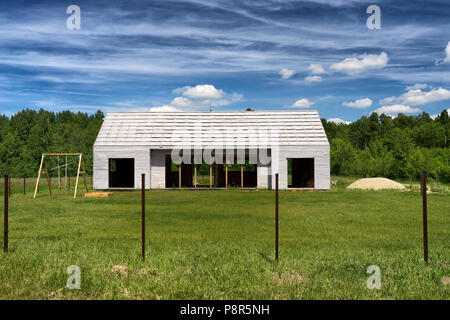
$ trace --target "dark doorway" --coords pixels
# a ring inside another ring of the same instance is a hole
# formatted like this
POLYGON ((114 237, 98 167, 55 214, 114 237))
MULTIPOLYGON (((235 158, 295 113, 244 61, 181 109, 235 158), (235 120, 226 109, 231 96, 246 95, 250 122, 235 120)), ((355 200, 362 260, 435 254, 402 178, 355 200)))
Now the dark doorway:
POLYGON ((193 175, 194 187, 199 188, 209 188, 213 186, 214 186, 214 165, 210 166, 210 165, 204 162, 200 163, 202 164, 193 164, 193 175))
POLYGON ((288 159, 288 188, 314 188, 314 158, 294 158, 292 159, 288 159))
POLYGON ((134 159, 109 159, 109 188, 134 188, 135 181, 134 180, 134 159))
MULTIPOLYGON (((233 156, 230 160, 235 163, 229 164, 214 164, 214 186, 219 188, 230 187, 255 188, 257 187, 257 165, 250 163, 248 153, 244 155, 242 154, 238 155, 235 149, 233 156), (245 162, 241 164, 237 163, 239 155, 239 162, 241 161, 245 162)), ((226 162, 225 156, 222 162, 226 162)))
POLYGON ((174 164, 171 160, 171 156, 170 155, 166 155, 165 160, 165 187, 168 188, 173 188, 178 187, 178 166, 174 164))
POLYGON ((166 178, 165 180, 166 188, 178 188, 180 185, 180 177, 181 179, 181 187, 193 187, 193 181, 192 177, 193 171, 193 164, 187 164, 181 163, 181 178, 179 172, 180 166, 172 162, 170 155, 166 155, 165 162, 165 168, 166 178))
POLYGON ((257 165, 255 164, 249 164, 248 161, 247 162, 244 166, 243 175, 243 187, 254 188, 258 187, 257 186, 257 165))
POLYGON ((231 187, 236 187, 253 188, 257 187, 257 168, 256 164, 249 164, 247 160, 247 163, 242 165, 240 164, 232 164, 227 166, 222 164, 215 164, 214 175, 214 182, 215 187, 225 188, 226 186, 231 187), (228 181, 225 180, 228 178, 228 181))
POLYGON ((226 186, 225 177, 225 172, 224 165, 222 164, 214 164, 214 186, 220 188, 224 187, 226 186))
POLYGON ((234 187, 255 188, 257 185, 257 176, 256 165, 247 163, 242 165, 240 164, 233 164, 228 166, 228 186, 234 187))
POLYGON ((193 187, 193 166, 192 164, 188 164, 182 163, 181 166, 181 183, 182 187, 193 187))

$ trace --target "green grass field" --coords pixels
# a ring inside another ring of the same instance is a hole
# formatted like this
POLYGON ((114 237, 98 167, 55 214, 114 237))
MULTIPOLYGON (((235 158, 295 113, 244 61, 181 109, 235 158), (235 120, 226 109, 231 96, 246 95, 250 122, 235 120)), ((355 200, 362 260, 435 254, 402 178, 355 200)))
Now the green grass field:
POLYGON ((208 190, 195 190, 147 191, 147 259, 143 262, 140 257, 140 192, 118 192, 108 199, 72 199, 72 193, 56 190, 51 199, 42 185, 39 197, 33 201, 31 189, 25 196, 19 189, 10 198, 10 227, 9 254, 0 253, 0 299, 450 299, 450 194, 446 185, 428 196, 430 261, 427 266, 423 261, 421 193, 392 191, 387 192, 351 191, 344 188, 352 179, 338 178, 338 184, 330 191, 319 192, 303 191, 280 191, 280 263, 274 263, 274 191, 208 190), (382 283, 380 291, 366 288, 367 269, 371 264, 381 267, 382 283), (77 264, 81 270, 81 290, 70 290, 65 288, 68 275, 65 268, 77 264), (114 265, 127 265, 127 272, 111 271, 114 265))

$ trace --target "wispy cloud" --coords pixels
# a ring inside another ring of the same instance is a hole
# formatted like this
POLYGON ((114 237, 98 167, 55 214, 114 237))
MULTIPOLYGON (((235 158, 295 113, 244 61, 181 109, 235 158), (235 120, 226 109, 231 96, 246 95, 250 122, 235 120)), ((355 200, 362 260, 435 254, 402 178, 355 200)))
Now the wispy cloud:
POLYGON ((371 99, 367 98, 362 98, 364 99, 360 99, 353 101, 347 102, 343 102, 342 105, 346 107, 359 108, 361 109, 371 107, 373 102, 371 99))
POLYGON ((291 69, 285 68, 283 68, 279 73, 282 79, 286 80, 292 77, 296 72, 296 71, 291 69))
POLYGON ((381 114, 392 115, 396 115, 400 113, 409 114, 413 113, 417 113, 421 111, 419 108, 413 108, 407 105, 395 104, 397 105, 383 106, 375 110, 374 112, 381 114))
POLYGON ((419 89, 424 89, 428 88, 428 85, 423 83, 416 83, 416 84, 409 86, 406 87, 406 89, 407 91, 419 89))
POLYGON ((303 98, 298 100, 293 104, 288 107, 291 108, 309 108, 316 103, 306 98, 303 98))
POLYGON ((425 105, 434 102, 450 100, 450 90, 439 87, 440 88, 431 89, 428 91, 424 91, 420 89, 414 89, 410 88, 407 92, 398 97, 393 96, 391 97, 385 98, 380 101, 380 104, 391 103, 398 103, 410 105, 415 106, 425 105))
MULTIPOLYGON (((368 31, 365 25, 367 3, 363 1, 325 0, 291 1, 267 0, 258 1, 224 0, 131 1, 120 3, 116 2, 76 0, 82 11, 82 30, 67 30, 65 26, 67 4, 61 2, 4 0, 0 5, 0 89, 2 93, 0 101, 0 112, 30 105, 34 101, 58 101, 58 105, 111 108, 151 108, 183 104, 188 108, 245 108, 242 93, 253 108, 282 108, 294 101, 308 89, 308 99, 316 101, 327 95, 342 96, 353 102, 366 95, 375 99, 402 94, 395 90, 414 83, 429 83, 436 88, 448 88, 450 84, 450 71, 447 64, 436 66, 434 60, 448 58, 448 27, 449 4, 441 2, 427 5, 401 0, 386 7, 395 21, 383 19, 383 29, 376 32, 368 31), (216 90, 223 90, 223 96, 192 97, 181 92, 171 93, 173 89, 212 83, 216 84, 216 90)), ((320 113, 337 113, 342 118, 356 117, 358 109, 338 108, 343 98, 335 98, 319 104, 320 113)), ((402 101, 389 103, 382 105, 404 104, 402 101)), ((424 88, 414 88, 427 92, 424 88)))
POLYGON ((307 70, 311 71, 312 74, 317 75, 325 73, 325 71, 322 65, 320 64, 310 64, 307 70))
POLYGON ((378 55, 373 55, 367 54, 361 55, 357 57, 351 57, 347 58, 340 62, 332 64, 329 68, 334 71, 341 72, 349 74, 355 74, 360 73, 366 70, 375 69, 379 69, 384 68, 387 64, 389 60, 388 56, 384 51, 378 55))
POLYGON ((322 77, 317 75, 312 75, 314 76, 309 76, 305 77, 305 81, 310 82, 318 82, 322 81, 322 77))

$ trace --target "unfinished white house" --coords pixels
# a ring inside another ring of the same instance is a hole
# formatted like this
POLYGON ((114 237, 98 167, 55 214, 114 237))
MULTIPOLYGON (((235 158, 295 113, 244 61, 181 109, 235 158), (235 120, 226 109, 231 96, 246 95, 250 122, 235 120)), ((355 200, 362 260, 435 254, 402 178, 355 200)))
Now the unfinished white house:
POLYGON ((99 190, 118 189, 134 189, 141 188, 141 175, 145 174, 146 189, 185 188, 275 188, 275 175, 279 174, 279 188, 305 188, 325 190, 330 188, 330 149, 328 141, 317 110, 305 111, 257 111, 235 112, 112 112, 107 114, 94 145, 94 188, 99 190))

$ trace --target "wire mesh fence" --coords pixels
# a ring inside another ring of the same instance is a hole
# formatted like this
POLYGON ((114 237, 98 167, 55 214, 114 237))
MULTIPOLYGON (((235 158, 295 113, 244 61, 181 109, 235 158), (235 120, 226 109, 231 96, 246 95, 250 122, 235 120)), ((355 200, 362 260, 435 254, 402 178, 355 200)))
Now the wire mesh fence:
MULTIPOLYGON (((33 195, 35 190, 37 178, 24 177, 9 177, 10 181, 10 189, 9 191, 10 195, 21 194, 28 194, 33 195)), ((75 186, 76 180, 76 176, 68 176, 65 182, 64 176, 61 180, 61 184, 58 177, 51 177, 50 181, 52 192, 69 192, 73 193, 75 186)), ((49 193, 48 181, 46 176, 41 177, 39 184, 39 193, 49 193)), ((85 191, 84 186, 84 177, 80 175, 79 180, 78 188, 79 192, 85 191)), ((3 196, 4 194, 4 179, 3 175, 0 179, 0 195, 3 196)), ((86 176, 87 185, 89 190, 92 190, 92 176, 86 176)))

